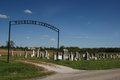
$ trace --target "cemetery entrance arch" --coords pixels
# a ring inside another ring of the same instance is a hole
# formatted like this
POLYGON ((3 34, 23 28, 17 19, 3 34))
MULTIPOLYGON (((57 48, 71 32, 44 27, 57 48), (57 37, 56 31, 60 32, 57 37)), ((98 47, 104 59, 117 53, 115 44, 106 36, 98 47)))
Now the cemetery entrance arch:
POLYGON ((10 38, 11 26, 13 25, 26 24, 31 24, 43 26, 51 29, 57 32, 58 34, 58 40, 57 47, 59 51, 59 29, 49 24, 43 22, 30 20, 17 20, 15 21, 9 21, 9 31, 8 44, 8 60, 7 60, 9 64, 9 54, 10 42, 10 38))

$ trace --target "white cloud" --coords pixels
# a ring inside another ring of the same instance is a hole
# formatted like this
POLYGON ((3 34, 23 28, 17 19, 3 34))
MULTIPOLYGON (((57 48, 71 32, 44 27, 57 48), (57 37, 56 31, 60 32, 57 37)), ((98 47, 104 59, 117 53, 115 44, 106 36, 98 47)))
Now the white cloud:
POLYGON ((105 23, 107 23, 106 21, 105 23))
POLYGON ((91 22, 88 22, 89 25, 91 22))
POLYGON ((27 9, 28 10, 24 10, 25 13, 32 13, 32 11, 27 9))
POLYGON ((43 37, 39 38, 42 39, 46 39, 43 37))
POLYGON ((52 41, 56 41, 57 40, 53 38, 49 39, 52 41))
POLYGON ((11 17, 8 16, 0 14, 0 18, 6 18, 4 19, 9 18, 11 17))
POLYGON ((44 35, 44 37, 49 37, 49 35, 44 35))
POLYGON ((25 38, 29 38, 31 37, 27 37, 25 38))

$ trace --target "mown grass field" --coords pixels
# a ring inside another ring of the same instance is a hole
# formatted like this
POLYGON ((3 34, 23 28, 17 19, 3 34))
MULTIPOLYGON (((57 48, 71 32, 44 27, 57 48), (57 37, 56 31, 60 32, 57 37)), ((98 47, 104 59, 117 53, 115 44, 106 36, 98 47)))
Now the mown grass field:
MULTIPOLYGON (((50 56, 50 59, 45 59, 47 58, 43 59, 39 58, 41 57, 32 57, 32 58, 28 55, 27 59, 26 57, 25 59, 24 56, 19 56, 21 57, 13 56, 9 58, 15 60, 21 59, 19 60, 28 60, 39 61, 43 61, 57 64, 71 67, 76 69, 85 70, 102 70, 107 69, 120 68, 120 59, 116 58, 117 59, 109 58, 104 60, 102 57, 99 61, 99 59, 97 60, 91 59, 87 61, 88 60, 84 60, 84 58, 80 58, 82 59, 79 61, 72 61, 64 60, 60 60, 56 61, 58 60, 55 61, 53 58, 53 56, 50 56)), ((0 57, 6 59, 7 62, 7 57, 8 56, 4 56, 0 57)))
POLYGON ((16 61, 10 60, 10 62, 8 63, 6 63, 6 60, 1 59, 1 56, 0 59, 0 80, 15 80, 28 79, 38 77, 42 77, 43 76, 52 74, 54 72, 43 72, 46 70, 44 68, 35 66, 30 64, 21 63, 16 61))

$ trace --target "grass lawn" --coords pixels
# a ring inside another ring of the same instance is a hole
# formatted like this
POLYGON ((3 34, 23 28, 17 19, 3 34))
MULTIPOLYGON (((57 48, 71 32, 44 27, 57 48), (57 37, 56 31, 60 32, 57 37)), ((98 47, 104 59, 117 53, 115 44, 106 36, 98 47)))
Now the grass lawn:
MULTIPOLYGON (((91 60, 84 60, 84 58, 80 58, 82 59, 79 61, 73 61, 63 60, 59 60, 57 61, 53 60, 53 56, 50 56, 50 59, 42 59, 39 57, 32 57, 32 58, 28 55, 27 59, 26 57, 25 59, 24 56, 19 56, 21 57, 14 56, 10 57, 10 59, 19 60, 17 59, 28 60, 39 61, 43 61, 57 64, 71 67, 76 69, 85 70, 102 70, 107 69, 120 68, 120 59, 116 58, 117 59, 109 58, 104 60, 102 57, 100 60, 89 59, 91 60)), ((7 56, 2 56, 0 57, 7 60, 7 56)))
POLYGON ((15 80, 28 79, 32 78, 39 77, 51 74, 54 72, 44 72, 45 69, 44 68, 35 66, 30 64, 22 63, 16 61, 10 60, 10 62, 8 63, 6 63, 6 60, 1 59, 1 56, 0 59, 0 80, 15 80))

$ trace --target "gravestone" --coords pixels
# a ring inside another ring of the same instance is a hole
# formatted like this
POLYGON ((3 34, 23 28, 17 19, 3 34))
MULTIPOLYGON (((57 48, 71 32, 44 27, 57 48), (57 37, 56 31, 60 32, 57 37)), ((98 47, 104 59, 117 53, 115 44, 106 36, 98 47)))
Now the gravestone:
POLYGON ((79 53, 77 52, 75 52, 75 57, 78 58, 79 53))
POLYGON ((30 53, 30 56, 33 57, 33 55, 34 54, 30 53))
POLYGON ((62 55, 58 55, 58 59, 61 60, 62 60, 62 55))
POLYGON ((116 58, 118 58, 118 54, 116 54, 116 58))
POLYGON ((41 59, 44 59, 44 55, 45 54, 41 53, 41 59))
POLYGON ((97 60, 97 57, 94 57, 95 60, 97 60))
POLYGON ((78 56, 78 60, 81 60, 80 55, 79 53, 78 56))
POLYGON ((40 50, 39 55, 41 58, 41 52, 40 50))
POLYGON ((99 54, 95 52, 95 56, 93 56, 98 58, 99 56, 99 54))
POLYGON ((17 52, 17 57, 19 57, 19 54, 17 52))
POLYGON ((101 57, 99 55, 99 61, 101 57))
POLYGON ((14 56, 13 51, 12 49, 11 52, 10 56, 14 56))
POLYGON ((27 58, 27 51, 25 51, 25 58, 27 58))
POLYGON ((105 54, 104 55, 103 53, 102 58, 105 58, 105 54))
POLYGON ((65 54, 62 55, 63 60, 65 60, 65 54))
POLYGON ((70 53, 70 57, 71 59, 69 60, 73 61, 73 55, 71 51, 70 53))
POLYGON ((39 49, 37 49, 37 52, 36 57, 39 57, 39 49))
POLYGON ((63 53, 66 57, 68 54, 68 50, 67 49, 63 49, 63 53))
POLYGON ((31 55, 35 56, 34 51, 34 49, 32 53, 34 54, 31 55))
POLYGON ((49 54, 47 54, 47 59, 49 59, 49 54))
POLYGON ((91 58, 94 58, 93 53, 91 53, 91 58))
POLYGON ((73 53, 71 56, 71 61, 73 61, 73 53))
POLYGON ((46 49, 45 52, 45 57, 47 57, 47 53, 48 54, 46 49))
POLYGON ((54 54, 54 60, 58 59, 55 57, 57 57, 55 51, 54 54))
POLYGON ((1 57, 1 53, 0 55, 1 57))
POLYGON ((70 60, 70 54, 68 54, 68 60, 70 60))
POLYGON ((85 58, 85 54, 82 54, 82 57, 85 58))
POLYGON ((114 54, 112 54, 112 58, 114 58, 114 54))
POLYGON ((105 58, 108 58, 108 54, 105 54, 105 58))
POLYGON ((60 54, 62 57, 62 52, 60 54))
POLYGON ((77 61, 77 58, 75 56, 74 60, 77 61))
POLYGON ((119 60, 120 58, 120 53, 118 56, 119 60))
POLYGON ((110 58, 112 58, 112 55, 110 55, 110 58))
POLYGON ((87 51, 85 55, 85 60, 89 60, 89 53, 87 51))
POLYGON ((19 53, 19 56, 21 56, 21 53, 19 53))
POLYGON ((115 56, 113 56, 113 59, 115 59, 115 56))

